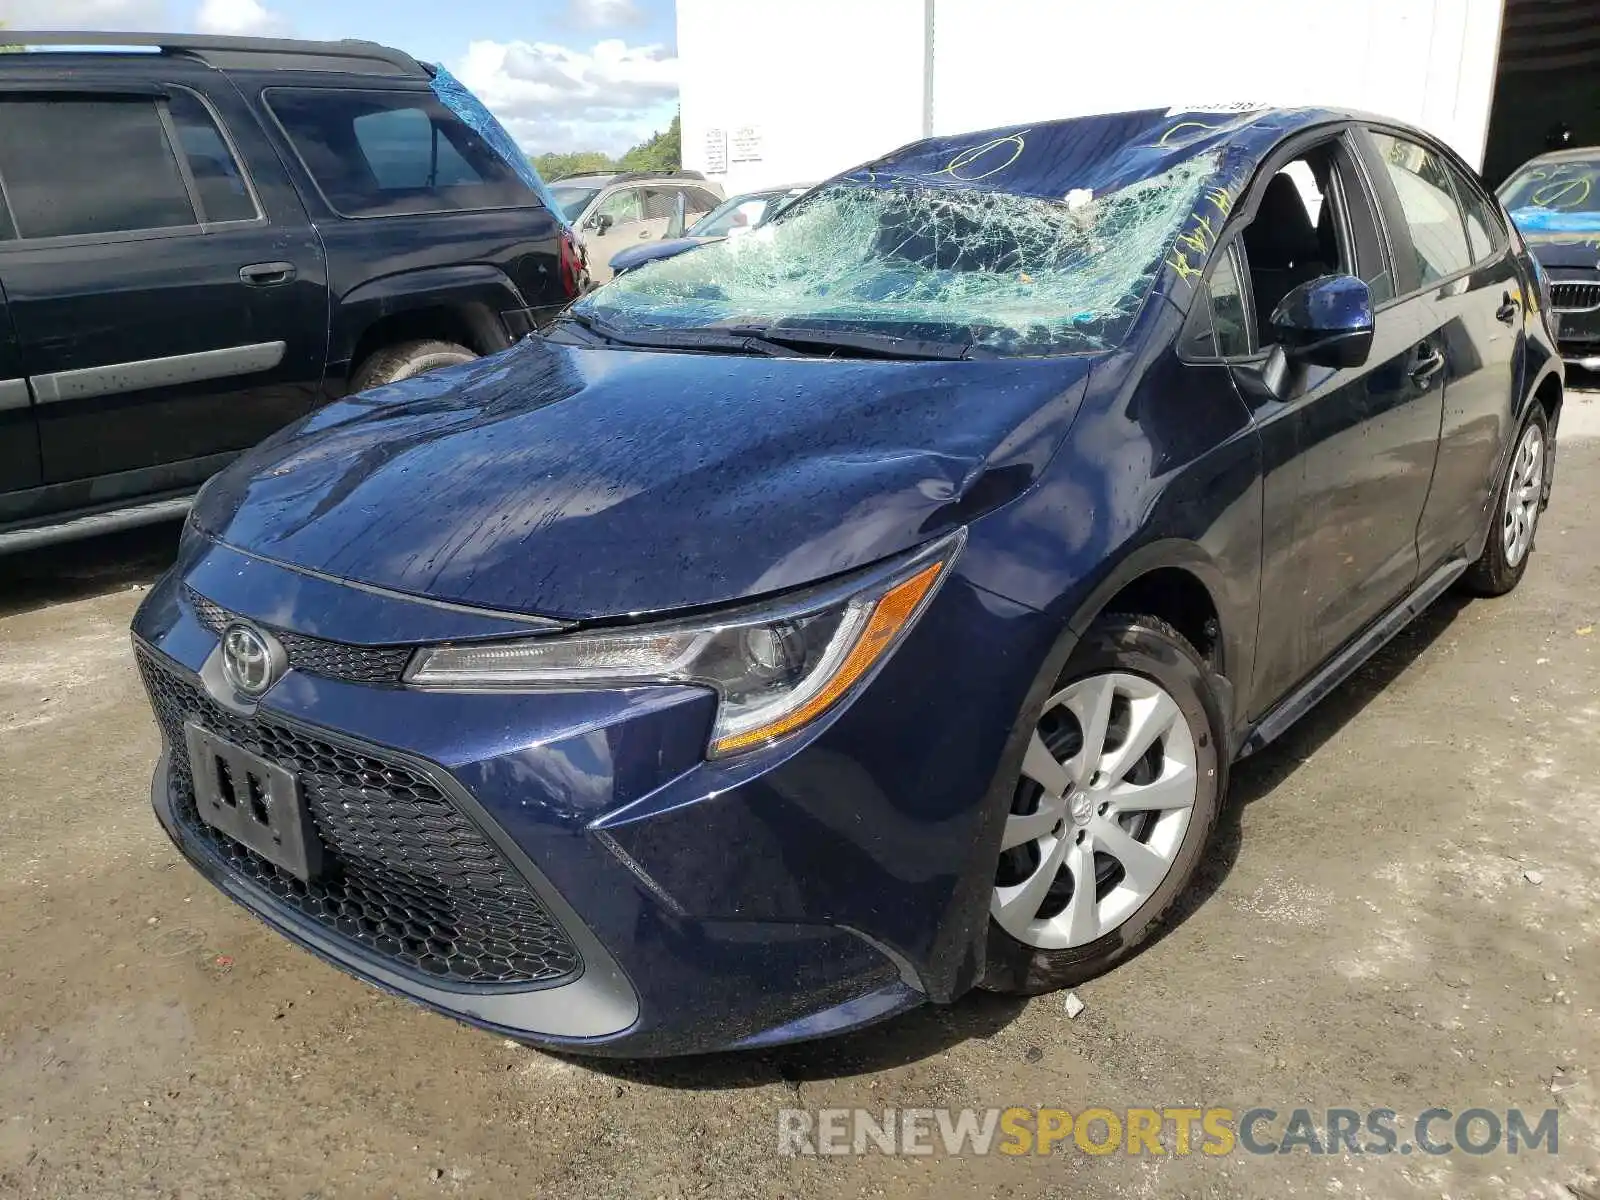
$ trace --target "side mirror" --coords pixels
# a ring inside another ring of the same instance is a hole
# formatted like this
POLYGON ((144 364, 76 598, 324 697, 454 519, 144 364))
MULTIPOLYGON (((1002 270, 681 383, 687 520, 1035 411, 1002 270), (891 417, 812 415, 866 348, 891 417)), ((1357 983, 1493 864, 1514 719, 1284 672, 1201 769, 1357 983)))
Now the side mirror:
POLYGON ((663 236, 668 239, 675 239, 683 236, 687 219, 687 194, 680 191, 675 195, 673 211, 663 236))
POLYGON ((603 235, 611 229, 615 223, 613 215, 601 213, 592 218, 591 224, 596 232, 603 235))
POLYGON ((1374 320, 1370 290, 1364 281, 1349 275, 1326 275, 1293 288, 1274 309, 1270 321, 1275 341, 1281 345, 1290 361, 1336 368, 1361 367, 1368 359, 1374 334, 1374 320))

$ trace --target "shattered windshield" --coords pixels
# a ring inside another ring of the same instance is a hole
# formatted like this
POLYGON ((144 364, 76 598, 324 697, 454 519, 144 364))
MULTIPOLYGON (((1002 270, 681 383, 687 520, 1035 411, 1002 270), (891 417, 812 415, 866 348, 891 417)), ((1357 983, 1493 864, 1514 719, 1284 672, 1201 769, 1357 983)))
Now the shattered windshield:
POLYGON ((880 337, 940 337, 1001 355, 1036 355, 1085 352, 1112 347, 1124 338, 1176 236, 1217 167, 1217 154, 1204 152, 1128 182, 1095 188, 1008 187, 1000 170, 943 176, 864 169, 826 185, 744 236, 640 267, 617 278, 575 306, 576 314, 637 337, 661 330, 858 331, 880 337))

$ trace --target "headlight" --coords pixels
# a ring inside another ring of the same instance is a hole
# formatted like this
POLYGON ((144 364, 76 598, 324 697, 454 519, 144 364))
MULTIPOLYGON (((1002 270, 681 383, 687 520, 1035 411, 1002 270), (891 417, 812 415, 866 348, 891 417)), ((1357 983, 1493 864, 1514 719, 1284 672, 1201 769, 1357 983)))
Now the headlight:
POLYGON ((406 682, 423 687, 534 690, 683 683, 713 688, 720 698, 708 753, 715 758, 763 745, 804 726, 830 709, 891 651, 932 598, 965 537, 961 532, 910 558, 850 580, 780 601, 689 620, 534 639, 431 647, 418 652, 406 674, 406 682))

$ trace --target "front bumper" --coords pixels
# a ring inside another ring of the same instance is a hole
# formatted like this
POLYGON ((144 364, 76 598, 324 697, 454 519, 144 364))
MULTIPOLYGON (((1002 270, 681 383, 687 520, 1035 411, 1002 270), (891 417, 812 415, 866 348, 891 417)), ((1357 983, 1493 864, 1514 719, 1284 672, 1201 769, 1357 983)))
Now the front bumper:
MULTIPOLYGON (((264 721, 414 774, 492 846, 514 884, 528 887, 569 941, 581 965, 554 979, 469 981, 431 977, 390 943, 350 937, 275 893, 215 847, 184 809, 181 753, 170 732, 152 793, 158 818, 177 846, 216 885, 280 932, 346 971, 449 1015, 527 1041, 586 1052, 641 1056, 764 1045, 839 1032, 966 989, 977 973, 992 864, 986 796, 1008 734, 1053 631, 1048 620, 952 578, 878 676, 832 717, 775 748, 713 763, 702 757, 714 702, 698 689, 655 687, 608 692, 459 694, 355 683, 291 669, 245 720, 264 721), (930 673, 962 689, 930 688, 930 673), (1006 713, 986 726, 972 712, 1006 713)), ((136 642, 150 665, 202 689, 215 674, 216 634, 199 616, 185 587, 263 624, 315 634, 362 629, 391 643, 482 633, 442 630, 438 623, 481 618, 316 580, 215 545, 191 541, 178 568, 151 593, 135 621, 136 642), (318 628, 295 619, 297 603, 315 597, 318 628)), ((382 797, 337 796, 382 808, 382 797)))

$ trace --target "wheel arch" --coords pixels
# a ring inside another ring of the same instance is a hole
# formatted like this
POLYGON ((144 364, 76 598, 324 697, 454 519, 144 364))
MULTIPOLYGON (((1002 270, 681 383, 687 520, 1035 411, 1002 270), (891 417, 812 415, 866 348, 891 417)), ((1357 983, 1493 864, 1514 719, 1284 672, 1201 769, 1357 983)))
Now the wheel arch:
POLYGON ((1237 661, 1237 645, 1230 645, 1229 628, 1216 597, 1223 592, 1217 567, 1199 545, 1173 538, 1146 544, 1120 560, 1082 600, 1067 623, 1075 638, 1080 638, 1101 615, 1116 612, 1143 613, 1162 618, 1184 635, 1218 674, 1227 674, 1231 664, 1237 661))
POLYGON ((524 311, 525 302, 509 278, 496 268, 478 263, 398 273, 366 282, 351 290, 338 302, 331 359, 344 380, 374 351, 401 341, 431 339, 454 341, 483 356, 504 349, 512 342, 501 314, 524 311))

